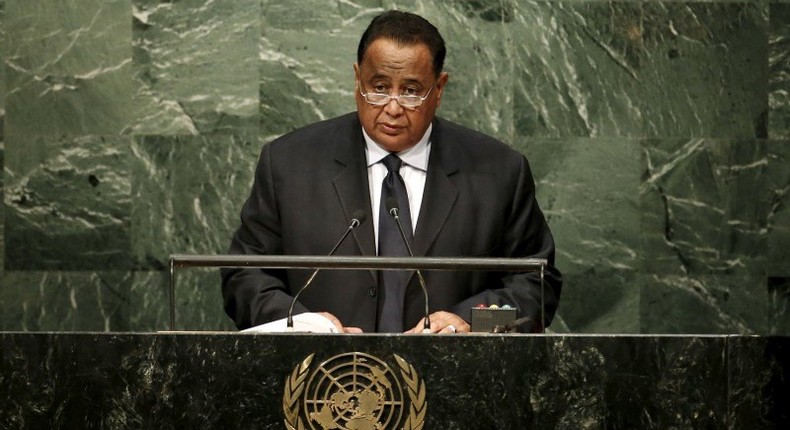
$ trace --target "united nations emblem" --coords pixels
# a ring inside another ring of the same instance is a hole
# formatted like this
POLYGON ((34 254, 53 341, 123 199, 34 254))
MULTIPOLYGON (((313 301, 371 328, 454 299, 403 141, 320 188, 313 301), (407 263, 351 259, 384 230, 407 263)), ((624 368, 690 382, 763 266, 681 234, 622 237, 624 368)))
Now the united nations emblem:
POLYGON ((283 404, 286 428, 290 430, 312 429, 317 430, 376 430, 393 429, 416 430, 423 428, 427 406, 425 385, 411 365, 398 355, 392 354, 397 367, 396 372, 383 360, 368 354, 354 352, 334 356, 321 363, 317 368, 311 371, 311 364, 315 354, 311 354, 295 368, 286 380, 283 404))

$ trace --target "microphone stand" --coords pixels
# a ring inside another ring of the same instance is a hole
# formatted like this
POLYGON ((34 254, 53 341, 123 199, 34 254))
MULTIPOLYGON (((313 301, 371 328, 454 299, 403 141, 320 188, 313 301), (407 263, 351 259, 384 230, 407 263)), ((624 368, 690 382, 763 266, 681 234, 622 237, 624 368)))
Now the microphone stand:
MULTIPOLYGON (((395 220, 402 238, 405 244, 410 257, 414 257, 413 252, 399 219, 399 211, 397 201, 394 197, 389 197, 386 201, 389 213, 395 220)), ((431 333, 431 327, 429 315, 428 293, 425 281, 420 269, 415 269, 422 290, 424 294, 424 302, 425 306, 424 311, 424 321, 422 333, 431 333)))
MULTIPOLYGON (((318 268, 313 271, 311 275, 302 287, 298 291, 291 302, 288 312, 286 322, 286 331, 293 331, 293 310, 298 298, 302 292, 306 290, 309 285, 311 285, 317 273, 322 269, 318 268)), ((332 256, 350 233, 364 221, 366 216, 365 212, 360 210, 354 213, 355 217, 351 221, 347 229, 329 253, 328 255, 332 256)))

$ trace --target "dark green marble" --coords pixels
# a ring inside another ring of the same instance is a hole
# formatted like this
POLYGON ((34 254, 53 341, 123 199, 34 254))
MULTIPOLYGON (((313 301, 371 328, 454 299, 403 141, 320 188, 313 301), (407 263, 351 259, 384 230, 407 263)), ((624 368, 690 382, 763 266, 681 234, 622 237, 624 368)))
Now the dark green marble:
MULTIPOLYGON (((176 329, 185 330, 236 331, 235 324, 224 314, 221 291, 219 285, 219 272, 215 269, 177 269, 175 287, 176 299, 174 304, 176 329)), ((128 323, 131 331, 144 332, 158 331, 170 328, 169 299, 169 273, 158 271, 134 272, 129 295, 130 319, 128 323)))
MULTIPOLYGON (((2 279, 4 273, 5 265, 5 206, 4 204, 0 206, 0 279, 2 279)), ((0 168, 4 168, 5 160, 5 144, 1 136, 0 138, 0 168)), ((0 198, 5 199, 5 195, 3 183, 4 182, 2 177, 0 177, 0 198)), ((0 289, 0 298, 2 295, 2 289, 0 289)), ((0 285, 4 285, 1 282, 0 285)))
POLYGON ((730 428, 777 429, 790 425, 790 412, 786 406, 790 401, 790 388, 786 383, 790 378, 790 346, 787 342, 787 338, 766 337, 729 337, 727 344, 727 354, 729 365, 730 404, 727 418, 730 428))
POLYGON ((775 147, 766 141, 697 139, 680 141, 669 140, 644 142, 647 165, 641 204, 644 235, 644 280, 641 302, 645 331, 658 332, 768 333, 772 322, 768 317, 769 295, 766 275, 771 275, 769 262, 773 257, 769 242, 773 195, 776 190, 765 185, 782 176, 771 167, 775 147))
POLYGON ((698 137, 761 138, 767 137, 767 69, 768 47, 766 41, 768 30, 768 4, 763 2, 705 3, 701 2, 645 2, 642 17, 644 21, 643 36, 646 54, 643 66, 646 91, 642 94, 641 103, 646 137, 673 137, 680 136, 698 137))
POLYGON ((769 79, 768 83, 769 93, 769 137, 776 139, 787 139, 790 135, 790 53, 790 3, 770 3, 769 61, 769 79))
POLYGON ((24 331, 127 331, 133 328, 129 324, 130 316, 140 311, 132 306, 129 300, 129 290, 131 282, 131 272, 85 272, 29 271, 10 271, 6 270, 4 274, 3 293, 0 297, 0 309, 4 317, 0 323, 3 330, 24 331))
MULTIPOLYGON (((259 141, 248 137, 220 134, 208 136, 156 136, 136 137, 133 143, 131 230, 134 234, 131 243, 131 251, 136 271, 131 296, 135 312, 130 323, 136 331, 159 330, 169 326, 169 298, 167 288, 169 283, 168 260, 171 253, 205 254, 220 254, 226 252, 232 234, 237 226, 240 204, 246 199, 253 180, 254 164, 248 162, 257 159, 260 149, 259 141)), ((196 330, 216 330, 233 328, 232 322, 223 313, 218 270, 195 272, 181 268, 176 286, 177 328, 196 330)))
POLYGON ((737 428, 763 429, 786 428, 790 420, 786 406, 790 390, 787 380, 790 346, 787 337, 699 336, 560 336, 492 335, 440 336, 352 335, 100 334, 0 333, 0 380, 5 390, 0 391, 0 416, 7 427, 92 428, 283 428, 282 400, 286 379, 303 359, 315 353, 311 371, 324 359, 355 351, 372 355, 388 362, 397 353, 411 365, 426 387, 425 428, 461 429, 478 428, 604 428, 608 429, 737 428), (497 357, 495 366, 485 362, 491 356, 497 357))
POLYGON ((768 159, 765 182, 766 192, 765 203, 767 207, 766 222, 767 246, 768 254, 766 263, 768 275, 790 278, 790 140, 768 141, 765 146, 768 159))
MULTIPOLYGON (((769 294, 764 276, 734 275, 690 275, 679 273, 642 275, 640 309, 643 333, 683 333, 760 334, 769 333, 772 320, 781 322, 778 315, 772 315, 769 311, 769 294)), ((786 333, 789 328, 786 324, 778 333, 786 333)), ((783 297, 781 306, 786 306, 787 297, 783 297)))
POLYGON ((5 159, 5 239, 7 248, 5 270, 127 270, 132 268, 130 257, 131 233, 130 229, 131 187, 129 164, 131 156, 130 138, 118 136, 109 137, 91 136, 72 138, 21 136, 11 134, 8 138, 5 159))
POLYGON ((538 200, 555 237, 557 248, 557 266, 562 268, 566 284, 574 286, 563 291, 562 306, 555 331, 606 332, 640 332, 638 284, 633 281, 641 269, 641 233, 638 199, 643 163, 637 140, 623 138, 597 139, 541 139, 525 138, 514 146, 528 156, 536 183, 538 200))
POLYGON ((119 133, 130 116, 132 90, 131 79, 131 2, 127 0, 95 0, 75 1, 43 0, 38 2, 10 1, 5 6, 4 22, 5 36, 4 55, 6 74, 6 108, 9 120, 5 127, 11 135, 73 135, 119 133))
POLYGON ((134 118, 125 131, 140 135, 226 133, 257 131, 258 79, 260 0, 217 1, 189 0, 176 2, 155 0, 131 0, 134 6, 133 21, 133 33, 135 89, 134 96, 136 110, 134 118))
POLYGON ((315 0, 298 2, 264 1, 261 22, 260 53, 260 124, 262 136, 276 136, 315 121, 326 119, 354 110, 354 80, 353 67, 358 39, 350 29, 362 26, 376 14, 375 9, 365 13, 349 4, 338 2, 329 7, 323 2, 315 0))
POLYGON ((641 194, 646 246, 644 255, 649 273, 671 272, 680 273, 759 273, 764 270, 767 236, 765 228, 770 207, 770 190, 765 186, 769 175, 770 155, 765 141, 700 139, 686 140, 666 140, 644 141, 647 169, 641 194))
MULTIPOLYGON (((4 317, 0 322, 0 330, 23 331, 119 331, 152 332, 169 328, 169 298, 168 289, 169 279, 166 272, 102 272, 6 271, 4 275, 3 293, 0 297, 0 310, 4 317)), ((219 273, 215 270, 181 269, 177 275, 175 308, 176 312, 176 328, 184 330, 235 330, 231 320, 224 316, 221 293, 218 285, 219 273)))
MULTIPOLYGON (((6 57, 6 42, 7 38, 6 33, 5 0, 0 0, 0 58, 5 59, 6 57)), ((4 130, 6 99, 6 77, 5 66, 3 63, 3 67, 0 67, 0 124, 3 124, 0 130, 4 130)))
MULTIPOLYGON (((0 67, 0 169, 4 169, 5 164, 4 160, 5 156, 5 124, 6 88, 5 84, 6 80, 5 67, 0 67)), ((4 205, 0 205, 0 281, 4 273, 5 253, 5 228, 4 205)), ((0 58, 5 58, 5 43, 6 39, 5 28, 5 0, 0 0, 0 58)), ((4 174, 0 176, 0 199, 5 200, 4 174)), ((0 296, 2 296, 2 291, 0 288, 0 296)))
POLYGON ((519 136, 564 137, 609 136, 639 136, 643 134, 643 118, 640 107, 643 79, 639 76, 643 42, 641 38, 641 3, 617 2, 530 2, 516 2, 516 18, 512 25, 514 52, 514 127, 519 136))
POLYGON ((429 7, 432 2, 417 2, 425 11, 424 16, 439 27, 447 44, 448 53, 445 62, 445 69, 450 76, 442 101, 440 115, 513 144, 514 88, 517 83, 513 80, 514 66, 512 60, 514 47, 512 42, 516 39, 513 33, 514 14, 517 3, 505 2, 467 2, 443 3, 442 7, 429 7))
POLYGON ((162 270, 168 263, 169 255, 174 253, 213 254, 226 252, 232 234, 237 226, 240 208, 249 193, 260 146, 250 138, 231 135, 207 136, 153 136, 136 138, 132 148, 134 156, 132 196, 132 253, 135 259, 135 267, 162 270))
POLYGON ((515 49, 515 128, 519 134, 550 137, 579 136, 703 136, 766 137, 766 118, 767 5, 763 3, 619 2, 518 2, 515 49))

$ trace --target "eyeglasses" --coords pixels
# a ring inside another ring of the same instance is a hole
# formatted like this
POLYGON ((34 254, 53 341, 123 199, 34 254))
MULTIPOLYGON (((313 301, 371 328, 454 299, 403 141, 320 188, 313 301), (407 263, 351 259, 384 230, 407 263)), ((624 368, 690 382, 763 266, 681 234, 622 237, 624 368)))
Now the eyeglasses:
POLYGON ((403 94, 394 96, 385 93, 371 92, 363 92, 362 84, 360 82, 360 93, 367 103, 376 106, 383 106, 389 103, 392 98, 401 106, 405 108, 412 109, 419 107, 427 99, 435 85, 435 82, 424 96, 403 94))

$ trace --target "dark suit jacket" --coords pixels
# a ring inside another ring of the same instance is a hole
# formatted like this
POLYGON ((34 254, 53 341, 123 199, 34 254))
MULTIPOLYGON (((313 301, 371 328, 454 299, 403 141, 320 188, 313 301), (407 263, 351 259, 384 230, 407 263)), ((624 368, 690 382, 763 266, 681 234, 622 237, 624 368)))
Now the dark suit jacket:
MULTIPOLYGON (((232 240, 229 254, 326 255, 346 229, 355 212, 362 210, 367 213, 366 220, 338 250, 337 255, 376 255, 373 224, 377 218, 371 212, 364 140, 357 114, 352 113, 296 130, 264 146, 259 160, 251 193, 241 212, 241 223, 232 240)), ((554 241, 536 201, 533 179, 526 158, 496 139, 438 118, 433 123, 432 144, 423 200, 414 236, 413 247, 415 256, 520 257, 547 258, 553 266, 554 241)), ((540 318, 540 282, 537 274, 506 274, 490 272, 425 271, 424 276, 427 284, 431 312, 442 310, 450 311, 470 321, 470 308, 480 303, 517 306, 521 317, 540 318)), ((285 317, 293 295, 306 280, 311 270, 236 270, 222 270, 224 308, 240 329, 285 317)), ((371 271, 323 270, 301 296, 294 312, 327 311, 338 317, 344 325, 361 327, 366 332, 375 331, 380 304, 376 272, 371 271)), ((406 292, 404 327, 408 329, 416 325, 424 313, 424 299, 414 276, 406 292)), ((551 266, 546 274, 545 311, 547 326, 557 307, 561 286, 561 275, 551 266)))

